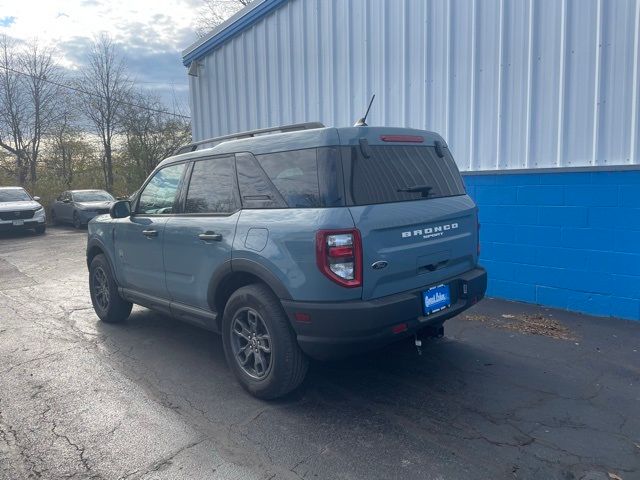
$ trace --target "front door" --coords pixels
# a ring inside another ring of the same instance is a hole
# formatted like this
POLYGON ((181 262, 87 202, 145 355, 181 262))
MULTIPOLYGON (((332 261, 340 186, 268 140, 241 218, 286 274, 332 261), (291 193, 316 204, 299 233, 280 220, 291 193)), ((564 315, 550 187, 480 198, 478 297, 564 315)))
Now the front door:
POLYGON ((207 300, 209 284, 213 274, 231 260, 231 252, 237 222, 240 214, 238 197, 235 184, 235 175, 232 156, 205 159, 194 162, 184 202, 184 211, 168 220, 165 229, 164 258, 167 287, 172 300, 179 303, 208 310, 209 306, 207 300))
POLYGON ((164 273, 163 254, 163 245, 165 233, 165 226, 174 211, 185 167, 185 163, 168 166, 157 171, 144 187, 135 206, 134 211, 130 217, 116 220, 115 237, 116 265, 121 286, 141 293, 163 298, 168 298, 164 273))

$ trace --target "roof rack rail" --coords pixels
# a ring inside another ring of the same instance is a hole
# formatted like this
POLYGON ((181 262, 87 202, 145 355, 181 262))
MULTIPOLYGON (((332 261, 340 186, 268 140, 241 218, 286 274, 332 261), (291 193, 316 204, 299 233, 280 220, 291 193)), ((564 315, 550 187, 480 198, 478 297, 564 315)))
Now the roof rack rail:
POLYGON ((172 155, 176 155, 196 151, 204 146, 211 147, 228 140, 234 140, 277 133, 282 133, 303 130, 322 128, 326 126, 320 122, 309 122, 305 123, 301 123, 268 128, 259 129, 216 137, 188 144, 177 148, 172 155))

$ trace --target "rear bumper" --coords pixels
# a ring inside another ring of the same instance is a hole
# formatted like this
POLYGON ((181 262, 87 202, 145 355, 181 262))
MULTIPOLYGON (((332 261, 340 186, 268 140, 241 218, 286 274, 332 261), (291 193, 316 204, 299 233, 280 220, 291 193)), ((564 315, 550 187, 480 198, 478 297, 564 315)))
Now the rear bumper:
POLYGON ((418 289, 368 301, 355 301, 328 303, 302 302, 282 300, 282 304, 297 335, 298 342, 303 351, 311 357, 318 359, 327 359, 347 356, 381 346, 414 334, 428 327, 440 327, 445 320, 457 315, 479 301, 485 294, 487 282, 486 270, 478 267, 463 274, 440 282, 450 286, 451 306, 439 312, 424 317, 422 307, 422 292, 432 285, 426 285, 418 289), (391 328, 404 323, 407 329, 395 334, 391 328), (296 318, 296 313, 304 314, 302 320, 296 318))

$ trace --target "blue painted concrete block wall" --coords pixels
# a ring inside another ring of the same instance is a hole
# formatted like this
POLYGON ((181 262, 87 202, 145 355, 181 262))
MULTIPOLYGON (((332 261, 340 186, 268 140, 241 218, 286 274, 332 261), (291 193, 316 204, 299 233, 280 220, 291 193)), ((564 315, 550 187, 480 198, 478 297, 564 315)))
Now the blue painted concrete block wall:
POLYGON ((545 173, 530 173, 464 174, 468 193, 478 203, 481 226, 481 263, 487 268, 489 276, 488 295, 593 314, 640 320, 640 170, 620 170, 616 171, 568 171, 545 173))

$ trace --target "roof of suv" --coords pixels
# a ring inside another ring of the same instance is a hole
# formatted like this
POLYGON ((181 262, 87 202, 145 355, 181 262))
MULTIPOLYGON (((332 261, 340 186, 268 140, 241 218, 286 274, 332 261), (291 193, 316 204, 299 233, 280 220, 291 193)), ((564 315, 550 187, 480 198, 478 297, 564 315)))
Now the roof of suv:
POLYGON ((241 152, 250 152, 255 155, 301 149, 343 145, 358 145, 361 138, 366 138, 370 145, 388 145, 395 144, 433 146, 436 141, 446 144, 439 134, 422 130, 393 127, 346 127, 342 128, 326 127, 282 133, 278 133, 233 140, 224 141, 213 147, 186 153, 170 157, 162 161, 157 167, 161 167, 175 162, 207 156, 229 154, 241 152), (422 137, 422 142, 395 140, 383 140, 382 136, 401 136, 399 135, 422 137))

